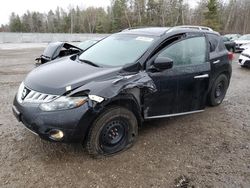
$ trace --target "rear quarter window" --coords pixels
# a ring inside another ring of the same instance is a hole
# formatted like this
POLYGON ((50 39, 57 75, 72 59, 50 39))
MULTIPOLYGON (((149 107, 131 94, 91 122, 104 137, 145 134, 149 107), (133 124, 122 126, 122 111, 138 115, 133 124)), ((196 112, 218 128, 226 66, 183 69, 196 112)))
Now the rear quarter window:
POLYGON ((207 34, 210 48, 210 53, 224 51, 226 49, 225 46, 224 41, 223 43, 223 38, 221 36, 213 34, 207 34))
POLYGON ((216 35, 210 34, 206 35, 208 36, 208 39, 210 48, 210 52, 215 52, 219 44, 219 37, 216 35))
POLYGON ((226 48, 222 37, 220 37, 219 45, 218 46, 218 50, 220 51, 224 51, 226 48))

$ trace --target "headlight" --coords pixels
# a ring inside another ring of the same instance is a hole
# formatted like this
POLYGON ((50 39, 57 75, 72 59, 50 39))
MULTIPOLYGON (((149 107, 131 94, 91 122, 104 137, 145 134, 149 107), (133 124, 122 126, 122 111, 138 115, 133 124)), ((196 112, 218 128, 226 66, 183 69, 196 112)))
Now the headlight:
POLYGON ((52 101, 47 103, 43 103, 39 105, 39 108, 44 111, 53 111, 69 109, 76 108, 82 105, 86 102, 87 102, 87 97, 70 97, 62 96, 52 101))
POLYGON ((24 83, 22 82, 19 87, 17 94, 17 99, 20 104, 22 101, 22 93, 24 89, 24 83))

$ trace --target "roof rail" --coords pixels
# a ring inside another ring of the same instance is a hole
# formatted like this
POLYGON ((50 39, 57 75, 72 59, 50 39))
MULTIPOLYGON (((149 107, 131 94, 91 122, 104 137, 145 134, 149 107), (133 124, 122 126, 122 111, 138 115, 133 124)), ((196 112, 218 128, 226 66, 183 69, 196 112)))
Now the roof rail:
POLYGON ((187 28, 194 29, 203 30, 210 31, 214 31, 212 28, 205 26, 189 25, 180 25, 178 26, 173 27, 176 28, 187 28))

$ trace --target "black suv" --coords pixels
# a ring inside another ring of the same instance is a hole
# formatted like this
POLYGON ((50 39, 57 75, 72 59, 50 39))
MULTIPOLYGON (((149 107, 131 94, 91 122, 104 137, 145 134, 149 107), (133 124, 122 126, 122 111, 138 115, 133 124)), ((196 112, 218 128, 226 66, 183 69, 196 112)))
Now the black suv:
POLYGON ((63 142, 82 142, 90 154, 96 156, 113 154, 128 148, 135 142, 138 134, 138 128, 145 120, 190 114, 203 111, 207 104, 214 106, 221 104, 225 96, 230 80, 232 54, 228 53, 221 37, 217 32, 175 27, 173 28, 148 28, 128 29, 105 38, 79 55, 72 55, 50 62, 31 71, 20 86, 19 90, 14 100, 13 111, 15 116, 30 130, 42 138, 52 141, 63 142))

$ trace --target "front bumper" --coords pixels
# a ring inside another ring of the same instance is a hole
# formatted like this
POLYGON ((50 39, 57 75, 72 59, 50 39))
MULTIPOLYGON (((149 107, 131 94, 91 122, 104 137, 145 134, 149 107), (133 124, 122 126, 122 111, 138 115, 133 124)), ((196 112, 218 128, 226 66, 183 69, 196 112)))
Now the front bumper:
POLYGON ((64 132, 64 136, 59 142, 78 142, 82 141, 85 136, 86 131, 90 125, 90 121, 85 120, 90 118, 86 117, 90 110, 88 103, 86 103, 80 107, 72 109, 59 111, 47 112, 40 110, 39 105, 40 104, 22 103, 20 104, 15 97, 12 109, 13 113, 17 119, 17 120, 22 122, 25 126, 27 128, 32 132, 38 135, 43 139, 51 141, 56 141, 50 138, 50 131, 55 130, 60 130, 64 132))

